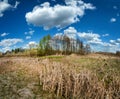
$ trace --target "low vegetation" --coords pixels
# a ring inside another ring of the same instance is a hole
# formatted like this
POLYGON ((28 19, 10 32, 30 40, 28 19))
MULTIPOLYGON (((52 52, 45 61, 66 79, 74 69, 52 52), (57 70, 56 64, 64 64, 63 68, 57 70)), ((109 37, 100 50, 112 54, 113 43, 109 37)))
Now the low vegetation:
POLYGON ((0 58, 0 99, 119 99, 120 97, 120 67, 120 58, 118 57, 108 56, 104 55, 96 54, 81 56, 74 54, 66 56, 51 55, 53 56, 45 56, 37 58, 23 57, 14 57, 8 58, 6 57, 0 58))

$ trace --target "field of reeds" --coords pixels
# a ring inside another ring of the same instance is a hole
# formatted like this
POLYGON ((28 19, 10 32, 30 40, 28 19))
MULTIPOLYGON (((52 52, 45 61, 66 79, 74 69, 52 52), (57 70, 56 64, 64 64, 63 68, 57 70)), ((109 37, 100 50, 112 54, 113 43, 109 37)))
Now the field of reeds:
POLYGON ((88 55, 84 56, 79 56, 72 54, 74 55, 64 56, 46 56, 37 58, 25 57, 4 57, 0 58, 0 99, 120 99, 120 58, 118 57, 108 56, 97 54, 88 55))

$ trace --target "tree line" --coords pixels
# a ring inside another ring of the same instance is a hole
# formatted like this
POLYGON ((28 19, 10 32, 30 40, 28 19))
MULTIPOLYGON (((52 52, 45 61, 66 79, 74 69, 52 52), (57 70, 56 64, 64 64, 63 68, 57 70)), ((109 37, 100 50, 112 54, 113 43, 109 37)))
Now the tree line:
POLYGON ((23 56, 41 56, 52 55, 59 54, 64 55, 68 55, 73 53, 78 54, 87 54, 91 52, 90 45, 88 44, 84 45, 82 41, 81 40, 77 38, 77 39, 70 38, 66 35, 58 36, 51 37, 50 35, 47 35, 45 36, 40 40, 38 45, 37 46, 32 44, 31 46, 30 44, 28 49, 18 48, 10 50, 12 51, 7 51, 2 55, 16 56, 14 55, 20 56, 18 55, 23 56))
POLYGON ((68 55, 72 53, 81 54, 87 54, 91 52, 90 45, 88 44, 84 45, 82 41, 79 40, 81 39, 76 38, 78 39, 73 39, 68 37, 67 35, 59 36, 54 36, 53 39, 50 35, 46 35, 48 36, 44 36, 40 41, 37 49, 38 54, 37 52, 38 56, 46 55, 57 54, 59 54, 68 55))

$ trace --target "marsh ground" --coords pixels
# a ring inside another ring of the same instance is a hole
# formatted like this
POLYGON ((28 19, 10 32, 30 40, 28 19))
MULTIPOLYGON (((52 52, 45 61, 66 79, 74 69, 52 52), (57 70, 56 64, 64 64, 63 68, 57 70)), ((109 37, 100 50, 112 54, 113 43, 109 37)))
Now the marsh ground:
POLYGON ((120 99, 120 59, 119 57, 107 56, 98 54, 94 54, 82 56, 77 56, 79 55, 71 54, 73 55, 65 56, 61 56, 57 55, 53 56, 48 56, 36 58, 26 57, 6 57, 0 58, 0 99, 120 99))

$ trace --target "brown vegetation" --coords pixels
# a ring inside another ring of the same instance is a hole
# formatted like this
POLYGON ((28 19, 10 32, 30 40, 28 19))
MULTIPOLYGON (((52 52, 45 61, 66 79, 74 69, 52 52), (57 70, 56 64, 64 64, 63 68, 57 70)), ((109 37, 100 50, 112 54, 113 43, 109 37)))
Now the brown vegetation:
POLYGON ((37 58, 27 58, 23 57, 19 58, 1 58, 0 61, 0 99, 5 99, 3 98, 11 99, 10 97, 12 97, 12 99, 118 99, 120 98, 120 66, 119 68, 120 63, 120 59, 115 57, 103 56, 103 57, 98 55, 97 54, 95 58, 94 55, 80 56, 76 55, 73 55, 69 56, 52 56, 37 58))

